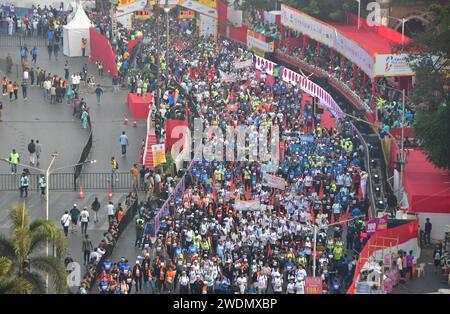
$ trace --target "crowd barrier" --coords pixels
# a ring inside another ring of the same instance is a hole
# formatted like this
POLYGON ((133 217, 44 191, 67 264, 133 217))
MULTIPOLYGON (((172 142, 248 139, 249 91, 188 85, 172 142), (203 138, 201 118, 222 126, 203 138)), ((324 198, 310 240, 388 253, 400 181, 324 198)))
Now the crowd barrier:
POLYGON ((121 235, 127 227, 134 219, 136 215, 138 208, 139 201, 136 195, 132 204, 131 204, 126 208, 121 220, 118 225, 118 235, 116 240, 111 247, 107 248, 105 253, 96 265, 95 270, 91 279, 91 285, 89 290, 92 294, 94 287, 97 287, 97 280, 103 269, 103 262, 104 262, 111 257, 117 242, 120 238, 121 235))
POLYGON ((91 150, 93 141, 93 134, 91 122, 90 115, 88 115, 88 120, 89 136, 87 141, 83 148, 80 158, 77 164, 77 166, 75 166, 74 179, 74 191, 78 190, 77 189, 77 180, 79 177, 81 173, 83 167, 83 163, 87 161, 87 158, 91 150))
MULTIPOLYGON (((353 281, 348 290, 347 289, 347 294, 354 294, 356 291, 356 286, 359 280, 361 270, 366 269, 370 262, 379 261, 384 261, 387 254, 395 253, 399 250, 402 250, 406 252, 413 251, 413 255, 417 258, 420 254, 420 247, 418 239, 419 220, 413 220, 395 227, 393 227, 383 230, 377 231, 368 241, 360 253, 355 269, 353 281)), ((386 262, 384 262, 385 266, 391 266, 386 262)))

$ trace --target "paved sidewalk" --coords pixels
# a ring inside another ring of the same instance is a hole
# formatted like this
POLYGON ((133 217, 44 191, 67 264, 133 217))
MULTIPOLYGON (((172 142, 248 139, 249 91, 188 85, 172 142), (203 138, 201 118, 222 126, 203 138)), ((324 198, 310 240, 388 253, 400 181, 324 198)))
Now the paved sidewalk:
POLYGON ((418 263, 426 263, 425 272, 425 276, 420 278, 415 277, 405 283, 399 283, 397 287, 394 287, 393 294, 421 294, 432 293, 436 292, 440 289, 450 289, 447 283, 447 279, 443 280, 443 276, 439 274, 435 273, 435 269, 433 259, 434 246, 430 247, 422 248, 421 252, 421 256, 418 261, 418 263))

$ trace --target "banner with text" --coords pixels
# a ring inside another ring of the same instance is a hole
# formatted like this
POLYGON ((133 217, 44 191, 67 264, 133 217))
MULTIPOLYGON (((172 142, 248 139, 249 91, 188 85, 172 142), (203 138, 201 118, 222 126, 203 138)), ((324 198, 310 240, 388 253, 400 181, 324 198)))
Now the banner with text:
POLYGON ((374 75, 377 76, 410 76, 415 74, 413 70, 412 70, 408 61, 408 55, 404 54, 400 54, 396 55, 392 54, 380 54, 376 56, 376 63, 374 75))
POLYGON ((254 210, 252 211, 257 211, 261 210, 261 205, 259 200, 250 200, 248 201, 235 201, 233 208, 238 211, 249 211, 254 210))
POLYGON ((248 49, 257 49, 264 52, 273 52, 274 50, 274 42, 266 42, 265 40, 265 36, 259 33, 253 32, 255 31, 248 30, 247 35, 247 45, 248 49))
POLYGON ((283 190, 285 190, 286 184, 286 182, 284 178, 278 177, 274 175, 271 175, 267 173, 263 173, 263 180, 262 184, 263 186, 267 186, 278 189, 283 190))
POLYGON ((281 23, 286 26, 309 36, 309 37, 326 45, 332 47, 334 43, 335 32, 335 28, 328 25, 315 18, 312 17, 296 9, 283 4, 282 3, 281 10, 281 23))
POLYGON ((217 36, 217 19, 209 16, 207 15, 201 14, 200 17, 199 31, 200 35, 205 36, 213 36, 215 39, 217 36))
POLYGON ((374 66, 375 62, 373 56, 359 45, 336 30, 336 28, 287 5, 282 5, 281 14, 281 20, 282 24, 288 27, 300 32, 317 41, 330 47, 335 49, 356 65, 370 77, 374 77, 374 66))
POLYGON ((190 0, 180 0, 180 5, 191 10, 213 17, 217 19, 218 16, 217 11, 216 1, 214 0, 200 0, 196 1, 190 0))
POLYGON ((306 277, 305 280, 305 287, 304 285, 305 290, 305 294, 322 294, 322 278, 320 277, 306 277))
POLYGON ((158 165, 166 162, 165 147, 165 145, 163 144, 152 145, 153 164, 154 167, 158 166, 158 165))

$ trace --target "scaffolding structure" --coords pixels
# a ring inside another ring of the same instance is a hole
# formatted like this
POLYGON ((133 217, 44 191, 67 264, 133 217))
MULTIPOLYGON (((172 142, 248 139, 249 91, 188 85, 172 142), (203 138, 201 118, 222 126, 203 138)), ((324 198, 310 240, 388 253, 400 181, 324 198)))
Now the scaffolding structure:
POLYGON ((387 268, 390 272, 392 269, 392 256, 398 252, 399 237, 387 237, 374 235, 374 237, 369 240, 367 244, 367 256, 360 256, 359 258, 364 265, 360 272, 356 283, 355 284, 355 294, 384 294, 384 273, 387 268), (361 272, 365 271, 369 272, 368 277, 365 281, 360 281, 361 277, 361 272), (368 280, 369 278, 373 280, 368 280))

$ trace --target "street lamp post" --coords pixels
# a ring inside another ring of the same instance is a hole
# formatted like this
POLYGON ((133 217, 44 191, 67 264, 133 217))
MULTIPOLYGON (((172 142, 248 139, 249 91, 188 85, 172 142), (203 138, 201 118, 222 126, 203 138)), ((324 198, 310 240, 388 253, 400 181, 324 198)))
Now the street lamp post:
MULTIPOLYGON (((96 163, 96 160, 89 160, 84 162, 66 166, 58 168, 51 170, 51 168, 56 159, 59 155, 56 151, 52 155, 51 154, 52 158, 49 165, 46 170, 19 163, 17 165, 35 170, 45 175, 46 185, 46 192, 45 196, 46 200, 45 211, 45 217, 46 221, 49 221, 49 182, 50 176, 53 172, 69 168, 75 167, 79 165, 91 163, 92 164, 96 163)), ((46 256, 49 257, 49 244, 47 238, 46 245, 46 256)), ((47 272, 46 277, 46 283, 47 291, 48 293, 48 288, 49 276, 47 272)), ((2 158, 1 160, 10 163, 10 161, 6 158, 2 158)))
MULTIPOLYGON (((317 237, 317 230, 318 228, 316 224, 314 224, 314 237, 313 235, 314 240, 313 259, 313 277, 317 276, 316 275, 316 263, 317 247, 316 243, 317 237)), ((359 218, 363 216, 357 216, 352 218, 341 222, 337 222, 332 224, 328 224, 327 227, 328 227, 351 221, 359 218)))
POLYGON ((156 110, 159 111, 160 105, 160 96, 161 92, 160 91, 159 80, 161 76, 161 72, 160 53, 160 42, 159 21, 160 0, 157 0, 156 7, 157 7, 156 12, 157 14, 155 18, 156 24, 156 43, 155 47, 156 51, 156 64, 157 68, 156 83, 156 110))
POLYGON ((165 3, 164 10, 166 14, 166 51, 165 56, 166 70, 165 68, 166 76, 166 89, 168 88, 169 82, 169 37, 170 33, 169 26, 169 17, 170 7, 168 3, 168 0, 166 0, 165 3))
POLYGON ((360 23, 361 9, 361 0, 356 0, 358 3, 358 24, 357 28, 359 31, 360 27, 360 23))
POLYGON ((402 51, 404 48, 404 39, 405 27, 406 19, 404 18, 398 18, 390 16, 386 16, 387 19, 393 19, 398 21, 402 23, 402 51))

